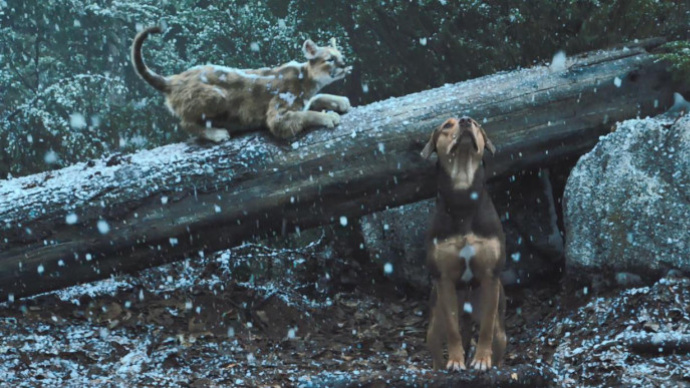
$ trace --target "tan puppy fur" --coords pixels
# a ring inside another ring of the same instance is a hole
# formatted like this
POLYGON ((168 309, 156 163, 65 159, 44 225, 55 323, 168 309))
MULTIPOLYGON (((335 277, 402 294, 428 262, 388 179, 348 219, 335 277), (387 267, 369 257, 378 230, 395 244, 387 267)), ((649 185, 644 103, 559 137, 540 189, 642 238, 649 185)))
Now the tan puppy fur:
POLYGON ((427 239, 427 263, 433 279, 433 287, 431 295, 431 313, 427 339, 435 369, 461 370, 466 368, 465 355, 469 348, 472 332, 472 321, 479 323, 479 338, 471 366, 475 369, 484 370, 501 365, 506 343, 504 318, 505 310, 505 298, 503 288, 498 275, 505 264, 505 238, 499 218, 485 188, 482 160, 485 148, 494 151, 493 145, 477 122, 469 118, 464 117, 460 119, 450 119, 432 133, 431 139, 422 152, 426 159, 434 152, 438 152, 437 173, 437 184, 438 192, 434 217, 427 239), (448 347, 448 361, 444 363, 443 347, 446 342, 448 347))
POLYGON ((290 62, 275 68, 247 69, 237 69, 214 65, 196 66, 180 74, 164 77, 153 72, 145 65, 141 52, 144 40, 152 33, 161 33, 160 27, 151 27, 142 31, 135 37, 132 49, 132 62, 137 73, 148 83, 165 94, 167 105, 173 114, 179 117, 183 128, 193 134, 215 142, 227 140, 232 132, 266 127, 278 138, 289 138, 309 127, 323 127, 332 128, 340 123, 340 114, 350 111, 350 102, 346 97, 316 93, 328 84, 344 78, 352 68, 345 66, 342 55, 335 46, 335 40, 331 39, 331 46, 320 47, 310 40, 304 41, 303 48, 307 63, 290 62))

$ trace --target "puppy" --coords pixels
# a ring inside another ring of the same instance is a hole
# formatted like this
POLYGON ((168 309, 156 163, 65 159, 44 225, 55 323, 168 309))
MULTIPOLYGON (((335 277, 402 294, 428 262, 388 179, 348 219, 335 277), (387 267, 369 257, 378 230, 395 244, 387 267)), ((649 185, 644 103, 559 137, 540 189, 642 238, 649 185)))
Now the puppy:
POLYGON ((431 296, 431 313, 427 336, 427 342, 432 356, 434 369, 443 368, 443 344, 447 342, 449 358, 444 367, 451 370, 466 369, 465 357, 472 336, 472 321, 479 323, 479 337, 471 367, 480 371, 501 365, 506 345, 504 317, 505 311, 505 296, 499 275, 505 263, 505 237, 499 217, 486 190, 482 159, 485 147, 493 155, 495 148, 480 125, 472 118, 449 119, 433 132, 421 155, 428 159, 433 152, 438 153, 436 209, 426 241, 427 262, 433 281, 431 296))
POLYGON ((159 27, 149 27, 135 36, 131 55, 134 68, 141 78, 166 96, 166 103, 171 112, 181 119, 181 127, 194 135, 216 142, 227 140, 233 132, 266 127, 278 138, 289 138, 309 127, 323 126, 331 129, 340 123, 340 114, 350 111, 350 101, 345 97, 326 94, 317 94, 322 88, 345 77, 352 70, 345 63, 332 38, 330 46, 319 46, 309 39, 304 42, 303 49, 307 61, 303 63, 290 62, 275 68, 239 69, 215 65, 196 66, 179 74, 165 77, 155 73, 146 66, 142 54, 143 43, 150 34, 162 32, 159 27))

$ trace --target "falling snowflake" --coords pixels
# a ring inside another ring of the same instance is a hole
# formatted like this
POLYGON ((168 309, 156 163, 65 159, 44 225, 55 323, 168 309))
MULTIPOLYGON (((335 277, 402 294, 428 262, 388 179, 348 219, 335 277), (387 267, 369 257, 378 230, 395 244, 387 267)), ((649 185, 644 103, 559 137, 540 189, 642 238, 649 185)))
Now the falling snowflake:
POLYGON ((74 113, 70 115, 70 126, 74 129, 81 129, 86 128, 87 124, 85 119, 83 115, 79 113, 74 113))
POLYGON ((551 64, 549 67, 552 72, 560 72, 566 70, 566 55, 564 51, 558 51, 554 56, 551 64))
POLYGON ((78 220, 78 216, 74 213, 69 213, 66 217, 66 222, 68 225, 72 225, 76 223, 78 220))
POLYGON ((49 150, 44 156, 44 161, 48 164, 54 164, 58 162, 59 161, 59 157, 57 153, 55 151, 51 150, 49 150))
POLYGON ((99 220, 97 224, 97 227, 99 231, 101 234, 105 234, 109 233, 110 229, 109 224, 104 220, 99 220))

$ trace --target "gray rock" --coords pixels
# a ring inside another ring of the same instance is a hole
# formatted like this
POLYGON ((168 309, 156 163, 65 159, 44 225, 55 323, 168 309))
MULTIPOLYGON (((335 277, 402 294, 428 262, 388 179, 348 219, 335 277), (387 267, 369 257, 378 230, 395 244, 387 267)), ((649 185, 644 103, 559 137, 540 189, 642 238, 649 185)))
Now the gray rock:
POLYGON ((384 268, 386 275, 397 281, 403 281, 418 287, 426 287, 430 285, 425 265, 425 253, 424 242, 426 231, 431 219, 434 201, 426 200, 361 217, 360 223, 365 243, 370 259, 384 268))
POLYGON ((642 279, 639 275, 631 273, 625 272, 619 272, 615 274, 615 278, 616 284, 622 287, 635 287, 642 286, 644 283, 642 279))
POLYGON ((567 182, 564 198, 564 218, 566 233, 566 268, 576 278, 595 272, 632 272, 647 278, 660 276, 673 267, 686 272, 690 271, 690 115, 678 119, 668 116, 620 122, 614 132, 602 137, 593 150, 579 159, 567 182))
MULTIPOLYGON (((502 221, 506 235, 507 263, 502 279, 505 285, 528 284, 547 274, 557 271, 563 256, 563 240, 557 224, 557 211, 548 170, 528 172, 491 185, 489 190, 502 221)), ((430 285, 425 262, 424 240, 434 208, 434 200, 426 200, 362 217, 360 222, 366 248, 372 261, 391 271, 387 275, 395 280, 404 282, 419 288, 424 288, 430 285)))

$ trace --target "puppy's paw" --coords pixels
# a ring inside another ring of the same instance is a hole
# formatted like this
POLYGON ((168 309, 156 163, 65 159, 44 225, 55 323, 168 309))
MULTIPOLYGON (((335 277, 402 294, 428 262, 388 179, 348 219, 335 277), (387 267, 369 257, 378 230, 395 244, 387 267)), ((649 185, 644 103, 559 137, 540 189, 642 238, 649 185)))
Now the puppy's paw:
POLYGON ((329 128, 333 128, 338 125, 340 124, 340 116, 338 113, 334 112, 325 112, 323 118, 322 123, 325 127, 329 128))
POLYGON ((336 96, 338 97, 333 97, 331 101, 329 102, 330 108, 339 113, 346 113, 350 111, 351 110, 351 106, 350 102, 348 98, 343 96, 336 96))
POLYGON ((455 346, 449 345, 448 353, 449 357, 446 367, 447 370, 455 371, 464 370, 466 369, 465 360, 465 356, 463 348, 460 346, 455 346))
POLYGON ((465 370, 466 368, 464 360, 455 360, 451 359, 447 362, 446 369, 452 371, 456 371, 465 370))
POLYGON ((471 364, 471 367, 476 370, 484 371, 492 368, 492 355, 490 351, 484 351, 478 350, 471 364))

